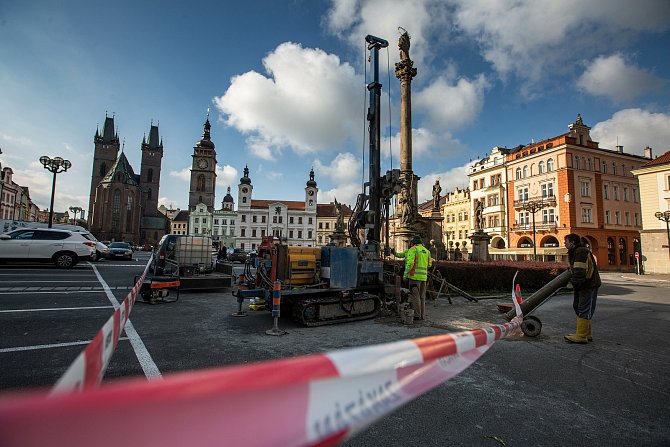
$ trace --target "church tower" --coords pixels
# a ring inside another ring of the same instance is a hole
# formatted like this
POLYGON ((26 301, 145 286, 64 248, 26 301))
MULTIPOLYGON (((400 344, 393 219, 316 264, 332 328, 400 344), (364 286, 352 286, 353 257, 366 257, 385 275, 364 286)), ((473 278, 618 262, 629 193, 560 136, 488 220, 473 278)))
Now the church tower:
POLYGON ((243 176, 240 180, 238 188, 238 210, 246 209, 250 209, 251 205, 251 198, 252 194, 253 186, 249 177, 249 171, 248 166, 245 165, 243 172, 243 176))
POLYGON ((309 179, 306 183, 305 194, 305 211, 310 212, 316 212, 317 206, 317 195, 318 191, 317 184, 314 178, 314 173, 313 168, 310 171, 309 179))
POLYGON ((159 137, 159 132, 158 125, 154 126, 152 122, 150 129, 148 142, 144 136, 141 147, 142 156, 141 160, 140 177, 140 183, 145 199, 143 216, 158 216, 158 201, 161 169, 161 165, 163 154, 163 144, 159 137))
POLYGON ((120 147, 119 138, 114 128, 114 116, 110 117, 106 116, 102 135, 97 128, 94 138, 94 150, 92 174, 87 218, 91 224, 90 218, 95 202, 95 195, 97 187, 112 166, 115 164, 120 147))
POLYGON ((215 146, 211 139, 210 131, 211 127, 208 117, 209 113, 204 124, 204 129, 201 140, 197 142, 193 150, 188 210, 193 211, 198 203, 202 203, 206 205, 209 212, 214 211, 215 197, 216 173, 216 163, 217 165, 215 146))

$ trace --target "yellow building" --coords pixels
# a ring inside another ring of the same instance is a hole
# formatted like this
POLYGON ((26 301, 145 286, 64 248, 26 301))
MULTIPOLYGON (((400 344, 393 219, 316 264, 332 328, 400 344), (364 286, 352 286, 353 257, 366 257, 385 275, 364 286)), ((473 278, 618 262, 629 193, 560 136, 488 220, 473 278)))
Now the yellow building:
POLYGON ((443 241, 448 251, 451 251, 458 247, 461 252, 468 251, 470 228, 470 210, 471 206, 470 199, 470 190, 457 188, 452 192, 447 193, 443 199, 444 203, 441 207, 441 213, 443 217, 443 241))
POLYGON ((665 219, 670 216, 670 150, 664 154, 632 171, 639 180, 642 221, 641 242, 641 251, 640 256, 643 263, 644 270, 649 273, 670 273, 670 232, 668 228, 669 223, 665 219))

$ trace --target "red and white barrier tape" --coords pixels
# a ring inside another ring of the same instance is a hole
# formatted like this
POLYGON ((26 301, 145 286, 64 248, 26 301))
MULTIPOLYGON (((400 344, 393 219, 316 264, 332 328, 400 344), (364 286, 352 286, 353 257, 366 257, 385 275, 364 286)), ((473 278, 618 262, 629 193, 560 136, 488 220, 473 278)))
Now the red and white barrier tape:
POLYGON ((248 365, 174 374, 161 381, 130 379, 80 393, 58 394, 47 397, 43 395, 21 395, 0 399, 0 445, 14 446, 48 445, 59 439, 71 446, 178 446, 187 445, 208 446, 230 445, 241 446, 308 446, 337 444, 407 402, 460 373, 480 357, 496 341, 517 330, 520 319, 510 323, 453 334, 448 334, 248 365))
POLYGON ((96 386, 100 384, 113 353, 116 347, 121 333, 129 317, 138 293, 145 278, 152 261, 153 255, 149 260, 141 276, 127 295, 124 300, 89 343, 55 384, 51 393, 58 393, 70 391, 80 391, 86 388, 96 386))

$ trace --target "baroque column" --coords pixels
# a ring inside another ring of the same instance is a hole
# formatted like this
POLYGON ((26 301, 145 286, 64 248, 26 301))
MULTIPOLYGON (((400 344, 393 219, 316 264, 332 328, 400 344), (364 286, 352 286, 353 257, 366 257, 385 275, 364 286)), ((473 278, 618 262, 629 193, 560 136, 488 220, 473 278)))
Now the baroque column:
POLYGON ((418 192, 417 183, 420 178, 413 174, 412 161, 412 129, 411 106, 411 82, 417 73, 417 69, 413 67, 413 61, 409 58, 410 38, 406 31, 401 34, 398 43, 400 54, 400 61, 395 64, 395 73, 400 82, 400 93, 401 97, 400 108, 400 161, 401 179, 403 183, 403 188, 399 196, 396 215, 400 217, 400 226, 409 232, 415 230, 413 225, 417 219, 417 210, 418 192))

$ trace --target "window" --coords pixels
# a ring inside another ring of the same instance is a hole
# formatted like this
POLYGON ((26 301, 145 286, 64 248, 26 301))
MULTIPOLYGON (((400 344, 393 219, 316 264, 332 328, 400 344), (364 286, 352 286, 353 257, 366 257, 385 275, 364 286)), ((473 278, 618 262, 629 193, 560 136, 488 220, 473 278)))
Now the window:
POLYGON ((319 244, 323 243, 322 242, 322 236, 318 236, 318 237, 317 239, 319 244))
POLYGON ((590 181, 586 180, 581 180, 580 183, 581 195, 584 197, 590 197, 591 195, 591 185, 590 181))
POLYGON ((630 212, 626 211, 624 216, 625 220, 625 225, 629 226, 630 224, 630 212))
POLYGON ((545 171, 545 165, 544 161, 540 161, 538 165, 538 172, 539 174, 543 174, 545 171))
POLYGON ((245 197, 242 198, 242 203, 247 203, 247 198, 245 197))
POLYGON ((612 174, 615 175, 616 175, 617 170, 616 167, 616 163, 614 162, 612 162, 612 174))
POLYGON ((619 190, 617 185, 615 185, 614 184, 613 189, 614 200, 617 201, 619 200, 619 190))
POLYGON ((485 179, 483 178, 481 179, 480 180, 480 188, 485 188, 485 179))
POLYGON ((490 177, 491 186, 495 186, 500 185, 501 181, 501 176, 502 175, 498 174, 490 177))
POLYGON ((252 237, 256 238, 257 236, 257 231, 256 229, 252 229, 252 237))
POLYGON ((468 218, 468 212, 466 211, 464 211, 464 220, 467 220, 468 218))
POLYGON ((126 222, 126 232, 132 232, 132 219, 133 215, 134 199, 132 195, 129 195, 127 198, 126 222))
POLYGON ((547 161, 547 172, 552 172, 554 169, 554 162, 553 158, 549 158, 547 161))
POLYGON ((605 200, 609 200, 610 199, 609 186, 610 185, 605 184, 604 186, 603 184, 604 192, 604 198, 605 200))
POLYGON ((617 211, 615 213, 615 223, 618 225, 622 224, 621 223, 621 218, 620 213, 621 212, 617 211))
POLYGON ((632 194, 634 203, 639 203, 639 192, 637 188, 633 188, 632 190, 632 194))
POLYGON ((303 233, 300 229, 298 232, 298 239, 302 239, 303 237, 303 233))
POLYGON ((623 190, 623 200, 627 202, 628 200, 629 202, 629 192, 628 187, 624 187, 623 190))
POLYGON ((148 200, 151 200, 152 198, 152 189, 150 188, 148 188, 147 195, 148 200))
POLYGON ((525 166, 523 168, 523 178, 527 178, 529 173, 528 168, 529 167, 525 166))
POLYGON ((554 194, 553 187, 553 183, 543 183, 545 184, 541 184, 541 190, 542 198, 548 198, 553 196, 554 194))
POLYGON ((292 224, 294 223, 294 217, 292 216, 290 217, 289 218, 289 223, 292 224))
POLYGON ((205 191, 205 176, 202 174, 200 174, 197 178, 196 192, 197 191, 205 191))
POLYGON ((219 219, 214 219, 214 225, 218 225, 219 223, 219 219))
POLYGON ((590 158, 588 158, 587 161, 587 170, 592 170, 592 162, 590 158))
POLYGON ((199 222, 199 218, 197 217, 194 218, 194 223, 198 224, 199 222))
POLYGON ((478 188, 478 180, 474 180, 473 183, 473 190, 479 189, 478 188))
POLYGON ((283 223, 283 216, 278 216, 278 221, 279 223, 283 223))
POLYGON ((634 215, 635 223, 636 226, 640 226, 640 218, 639 213, 636 212, 634 215))
POLYGON ((266 231, 267 230, 263 229, 261 231, 261 237, 265 237, 266 235, 266 231))
POLYGON ((462 212, 459 212, 458 216, 458 220, 461 221, 463 220, 463 217, 462 212))
POLYGON ((289 238, 291 238, 291 240, 294 236, 294 232, 295 231, 291 230, 289 232, 289 238))
POLYGON ((523 211, 519 213, 519 224, 522 226, 524 226, 530 223, 529 216, 529 212, 527 211, 523 211))
POLYGON ((263 215, 265 216, 261 216, 261 223, 266 223, 266 217, 268 216, 263 215))
MULTIPOLYGON (((303 223, 303 219, 302 217, 298 217, 298 224, 302 224, 303 223)), ((310 223, 311 225, 311 221, 310 219, 310 223)))
POLYGON ((325 228, 328 229, 329 229, 329 222, 326 222, 325 224, 325 228))
POLYGON ((241 222, 246 222, 246 216, 247 215, 243 214, 241 216, 241 222))
POLYGON ((153 169, 149 168, 147 174, 147 180, 148 182, 152 182, 153 180, 153 169))
POLYGON ((227 219, 223 219, 222 221, 222 225, 227 225, 227 219))
POLYGON ((252 217, 252 222, 255 223, 257 222, 257 216, 255 215, 253 216, 252 217))
POLYGON ((488 197, 488 206, 495 206, 499 204, 499 196, 498 194, 494 194, 489 196, 488 197))
POLYGON ((581 161, 578 155, 574 157, 575 161, 575 167, 576 169, 580 169, 581 167, 581 161))
POLYGON ((313 219, 312 217, 309 217, 308 222, 309 225, 312 225, 313 219))
POLYGON ((241 228, 241 237, 245 237, 246 235, 246 233, 245 228, 241 228))
POLYGON ((207 222, 207 218, 205 217, 203 217, 202 222, 204 224, 208 223, 207 222))
POLYGON ((319 229, 323 229, 323 222, 319 222, 318 227, 319 229))
POLYGON ((592 212, 591 208, 582 208, 582 223, 592 223, 592 212))
POLYGON ((604 160, 602 163, 602 173, 605 174, 607 173, 607 164, 604 160))
MULTIPOLYGON (((517 168, 515 178, 518 180, 522 178, 522 173, 521 168, 517 168)), ((476 189, 476 185, 475 188, 473 189, 476 189)))
POLYGON ((446 217, 446 222, 449 223, 451 222, 450 217, 451 216, 447 214, 446 217))
POLYGON ((528 199, 528 187, 524 187, 526 188, 519 188, 518 193, 518 200, 521 201, 527 201, 528 199))
POLYGON ((555 211, 552 207, 551 209, 543 209, 542 212, 542 223, 545 224, 549 224, 554 223, 555 219, 555 211))
POLYGON ((311 239, 313 238, 313 234, 312 230, 309 230, 308 233, 308 239, 312 240, 311 239))
POLYGON ((608 210, 606 210, 605 213, 605 223, 607 224, 611 224, 611 212, 608 210))
POLYGON ((273 223, 277 223, 277 216, 273 216, 273 223))

